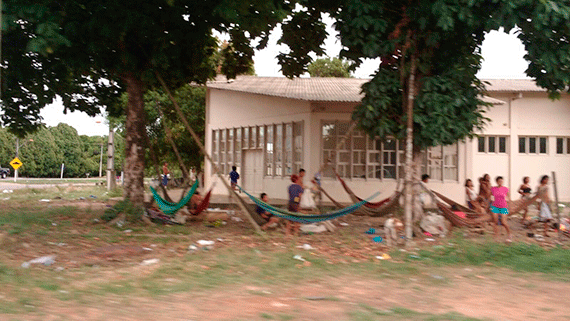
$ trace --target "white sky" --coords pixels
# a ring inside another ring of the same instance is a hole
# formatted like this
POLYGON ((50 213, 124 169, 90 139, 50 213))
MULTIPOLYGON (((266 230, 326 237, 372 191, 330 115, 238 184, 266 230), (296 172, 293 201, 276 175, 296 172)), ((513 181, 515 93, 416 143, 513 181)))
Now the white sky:
MULTIPOLYGON (((529 64, 523 58, 526 53, 522 44, 513 33, 509 34, 493 31, 486 36, 482 46, 482 53, 484 60, 482 67, 478 75, 481 78, 525 78, 524 72, 529 64)), ((44 119, 44 123, 49 126, 55 126, 61 122, 66 123, 77 129, 80 135, 105 135, 109 132, 103 116, 91 117, 81 112, 63 114, 63 107, 61 102, 57 102, 42 109, 41 115, 44 119)), ((256 52, 254 58, 256 75, 261 76, 282 76, 276 57, 279 52, 287 50, 285 45, 277 45, 277 41, 281 35, 281 29, 276 29, 270 36, 270 40, 266 49, 256 52)), ((337 33, 332 27, 332 20, 329 19, 327 29, 329 36, 325 42, 326 54, 331 57, 338 56, 341 48, 340 44, 336 37, 337 33)), ((374 73, 379 64, 378 60, 367 60, 355 71, 354 76, 360 78, 365 78, 374 73)))

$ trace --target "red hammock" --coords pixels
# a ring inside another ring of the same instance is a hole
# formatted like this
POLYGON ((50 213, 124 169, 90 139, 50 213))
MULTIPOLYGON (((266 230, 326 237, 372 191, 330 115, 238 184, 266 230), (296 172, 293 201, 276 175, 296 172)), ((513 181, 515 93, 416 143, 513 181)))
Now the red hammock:
MULTIPOLYGON (((345 190, 348 194, 354 197, 359 201, 357 202, 363 201, 363 199, 358 197, 354 193, 348 186, 345 182, 339 175, 335 170, 335 174, 345 190)), ((371 203, 367 202, 363 205, 366 207, 371 208, 378 208, 390 201, 393 198, 389 197, 385 199, 378 202, 371 203)))
POLYGON ((210 203, 212 189, 210 189, 200 204, 195 209, 188 211, 193 215, 198 215, 206 209, 207 209, 210 203))

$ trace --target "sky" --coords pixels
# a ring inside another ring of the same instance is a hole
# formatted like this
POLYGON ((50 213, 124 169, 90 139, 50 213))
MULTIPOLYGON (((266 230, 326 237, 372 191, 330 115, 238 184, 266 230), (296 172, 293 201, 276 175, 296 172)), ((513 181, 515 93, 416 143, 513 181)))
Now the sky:
MULTIPOLYGON (((481 70, 478 74, 478 78, 525 78, 524 72, 529 64, 523 58, 526 53, 523 45, 516 37, 514 33, 508 34, 496 30, 487 34, 482 45, 482 54, 484 59, 481 70)), ((63 106, 59 100, 46 107, 40 112, 46 126, 55 126, 61 122, 66 123, 77 129, 80 135, 105 135, 109 132, 103 116, 91 117, 81 112, 63 114, 63 106)), ((278 45, 277 41, 281 35, 281 30, 277 29, 272 32, 267 48, 256 52, 254 58, 256 75, 269 77, 282 76, 276 57, 281 51, 285 51, 287 47, 283 45, 278 45)), ((342 47, 337 38, 337 33, 332 26, 332 19, 327 20, 327 31, 329 35, 325 42, 326 55, 330 57, 337 57, 342 47)), ((374 73, 379 64, 379 60, 367 60, 353 73, 356 78, 367 78, 374 73)))

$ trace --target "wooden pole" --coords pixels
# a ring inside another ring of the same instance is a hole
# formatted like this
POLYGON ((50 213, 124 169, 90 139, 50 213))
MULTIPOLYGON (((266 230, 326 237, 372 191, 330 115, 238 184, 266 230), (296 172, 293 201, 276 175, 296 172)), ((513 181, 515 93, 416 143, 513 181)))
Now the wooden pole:
POLYGON ((258 233, 262 233, 261 228, 253 218, 246 207, 245 204, 224 178, 220 172, 216 164, 215 164, 197 135, 194 131, 190 126, 187 119, 183 113, 176 100, 168 88, 165 82, 159 73, 155 70, 155 75, 172 102, 178 115, 179 116, 188 132, 189 132, 200 149, 212 166, 212 168, 216 174, 220 179, 231 195, 233 195, 238 201, 238 205, 244 213, 251 224, 258 233))
POLYGON ((561 219, 559 203, 557 187, 557 182, 556 178, 555 173, 556 172, 552 171, 552 177, 554 192, 555 200, 555 204, 557 213, 558 227, 558 236, 559 240, 561 236, 560 224, 561 226, 561 219))

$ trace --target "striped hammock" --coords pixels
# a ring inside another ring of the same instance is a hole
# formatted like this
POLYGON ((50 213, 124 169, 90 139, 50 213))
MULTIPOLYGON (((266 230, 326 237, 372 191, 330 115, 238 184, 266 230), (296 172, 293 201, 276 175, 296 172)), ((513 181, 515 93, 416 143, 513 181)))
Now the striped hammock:
POLYGON ((243 192, 258 206, 270 213, 278 217, 292 221, 306 224, 320 222, 337 218, 352 213, 360 208, 367 202, 373 199, 381 193, 376 193, 367 199, 338 210, 333 211, 321 214, 306 214, 295 212, 290 212, 290 211, 272 206, 264 202, 260 199, 250 194, 238 186, 239 189, 243 192))
POLYGON ((191 189, 181 201, 177 203, 170 202, 162 198, 154 188, 150 187, 153 197, 157 204, 160 210, 165 214, 171 216, 186 205, 190 200, 194 194, 199 184, 198 180, 196 180, 191 189))

